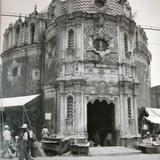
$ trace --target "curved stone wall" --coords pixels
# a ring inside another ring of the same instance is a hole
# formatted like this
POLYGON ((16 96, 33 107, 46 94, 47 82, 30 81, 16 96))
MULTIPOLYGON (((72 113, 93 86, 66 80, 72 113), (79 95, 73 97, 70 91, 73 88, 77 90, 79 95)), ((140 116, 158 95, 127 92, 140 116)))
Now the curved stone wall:
POLYGON ((2 74, 3 76, 2 80, 3 86, 2 85, 3 93, 3 97, 11 97, 28 95, 32 94, 36 94, 40 92, 41 86, 41 49, 40 45, 34 44, 36 45, 33 45, 22 47, 8 51, 2 55, 3 70, 2 74))

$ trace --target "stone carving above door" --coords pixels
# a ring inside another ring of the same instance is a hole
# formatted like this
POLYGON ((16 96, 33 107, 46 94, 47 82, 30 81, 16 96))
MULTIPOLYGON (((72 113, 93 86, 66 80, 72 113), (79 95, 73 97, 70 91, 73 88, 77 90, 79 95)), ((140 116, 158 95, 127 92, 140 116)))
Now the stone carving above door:
POLYGON ((98 83, 96 89, 98 93, 105 94, 107 92, 108 88, 107 83, 105 81, 101 81, 99 82, 98 83))
POLYGON ((113 97, 107 96, 95 96, 91 95, 93 96, 86 96, 87 100, 87 102, 91 102, 92 104, 97 100, 99 100, 101 102, 105 100, 108 104, 112 103, 115 104, 115 101, 113 97))
POLYGON ((109 82, 101 81, 94 81, 96 82, 92 82, 85 88, 85 92, 86 94, 97 95, 107 95, 111 97, 114 95, 118 95, 119 93, 119 89, 113 81, 112 84, 109 80, 109 82))

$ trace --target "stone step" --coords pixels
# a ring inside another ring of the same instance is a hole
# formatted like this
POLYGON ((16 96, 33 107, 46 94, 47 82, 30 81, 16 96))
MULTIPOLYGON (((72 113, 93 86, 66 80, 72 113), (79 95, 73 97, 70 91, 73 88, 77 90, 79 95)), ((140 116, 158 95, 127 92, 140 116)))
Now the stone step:
POLYGON ((120 146, 115 146, 111 147, 90 147, 89 150, 89 156, 110 156, 127 155, 140 154, 141 152, 141 151, 134 149, 124 147, 120 146))

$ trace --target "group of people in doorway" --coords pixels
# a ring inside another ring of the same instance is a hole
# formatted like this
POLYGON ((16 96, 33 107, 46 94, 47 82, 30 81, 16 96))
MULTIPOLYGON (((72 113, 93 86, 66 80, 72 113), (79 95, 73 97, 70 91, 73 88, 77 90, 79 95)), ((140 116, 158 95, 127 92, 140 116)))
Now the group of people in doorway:
POLYGON ((1 153, 2 158, 7 158, 12 159, 12 153, 15 153, 19 160, 32 160, 35 156, 34 151, 34 147, 35 135, 33 131, 32 127, 30 127, 28 128, 27 124, 23 124, 19 129, 20 129, 20 131, 18 135, 14 137, 12 137, 10 129, 8 125, 5 125, 2 133, 3 141, 3 148, 2 155, 1 153))
POLYGON ((105 146, 112 146, 113 145, 112 142, 112 133, 110 132, 107 133, 105 137, 104 135, 103 142, 102 141, 102 140, 98 131, 96 131, 93 137, 93 140, 94 146, 102 146, 100 145, 105 146))

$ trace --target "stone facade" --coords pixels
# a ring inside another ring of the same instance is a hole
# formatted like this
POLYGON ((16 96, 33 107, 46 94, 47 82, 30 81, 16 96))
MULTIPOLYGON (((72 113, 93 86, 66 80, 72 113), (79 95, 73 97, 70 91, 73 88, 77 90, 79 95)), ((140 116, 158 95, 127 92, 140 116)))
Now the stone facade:
POLYGON ((160 108, 160 86, 154 86, 156 87, 152 87, 151 90, 151 107, 156 108, 160 108))
MULTIPOLYGON (((2 71, 2 90, 3 98, 12 97, 23 96, 35 94, 41 94, 42 78, 42 72, 43 68, 42 61, 44 51, 41 39, 44 31, 45 31, 46 19, 42 17, 45 16, 40 14, 35 10, 33 13, 32 12, 28 18, 27 16, 23 22, 21 17, 16 21, 14 25, 11 23, 4 33, 4 38, 3 53, 1 53, 3 70, 2 71)), ((29 115, 32 125, 37 128, 37 133, 40 132, 42 120, 42 101, 40 96, 35 102, 32 102, 32 104, 26 105, 27 113, 31 113, 29 115)), ((21 107, 11 109, 7 109, 4 114, 6 115, 5 118, 7 124, 12 128, 16 128, 22 125, 23 121, 22 117, 23 113, 22 112, 21 107), (16 114, 15 110, 19 110, 16 114)), ((26 123, 28 123, 27 119, 25 117, 26 123)))
MULTIPOLYGON (((89 109, 92 104, 91 113, 97 113, 92 108, 96 107, 96 102, 102 109, 104 104, 109 108, 107 112, 113 114, 113 122, 105 117, 110 115, 104 115, 104 123, 102 129, 105 129, 104 125, 113 126, 107 128, 113 133, 116 140, 114 145, 125 145, 130 141, 139 136, 138 132, 137 111, 137 106, 145 106, 150 104, 149 94, 150 96, 150 67, 151 55, 147 48, 147 39, 145 33, 141 28, 137 27, 135 22, 132 19, 131 9, 128 2, 115 0, 102 0, 98 1, 94 0, 73 0, 63 1, 53 0, 50 4, 48 10, 48 17, 43 16, 35 11, 26 19, 28 26, 25 22, 17 21, 15 25, 8 28, 4 36, 4 52, 2 53, 3 69, 3 87, 4 97, 39 93, 42 95, 43 113, 52 113, 52 119, 50 123, 53 133, 59 137, 80 138, 92 138, 92 134, 97 130, 102 133, 101 129, 91 126, 96 123, 88 120, 93 116, 89 114, 89 109), (11 36, 10 32, 15 29, 18 22, 20 30, 18 40, 13 40, 14 34, 11 36), (32 20, 39 23, 31 23, 32 20), (95 131, 89 131, 90 129, 95 131)), ((99 120, 92 117, 95 121, 99 120)))

